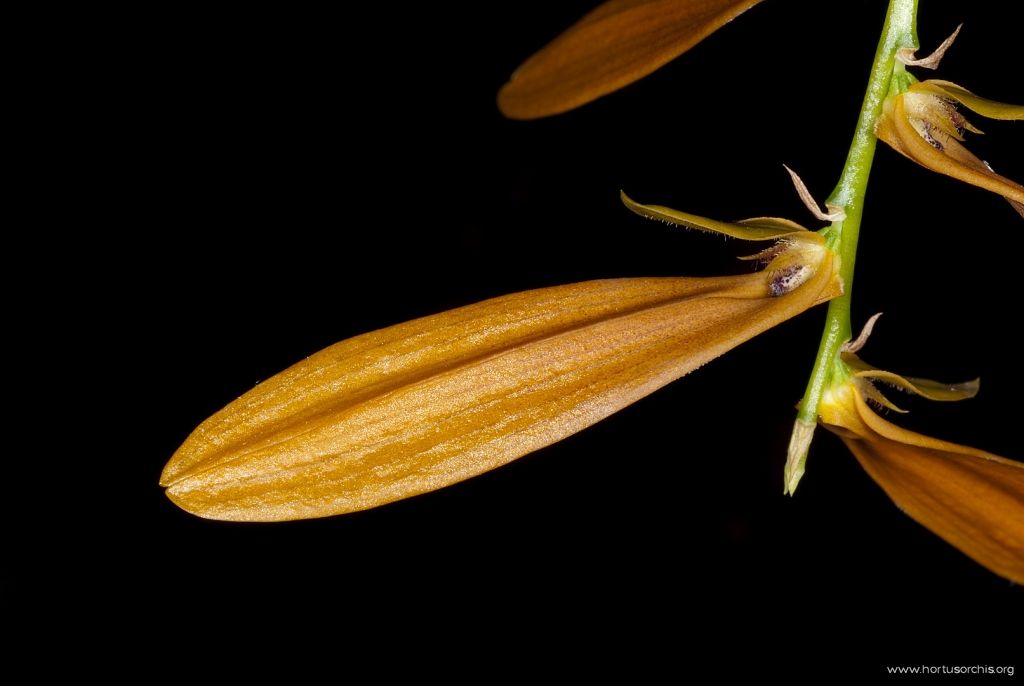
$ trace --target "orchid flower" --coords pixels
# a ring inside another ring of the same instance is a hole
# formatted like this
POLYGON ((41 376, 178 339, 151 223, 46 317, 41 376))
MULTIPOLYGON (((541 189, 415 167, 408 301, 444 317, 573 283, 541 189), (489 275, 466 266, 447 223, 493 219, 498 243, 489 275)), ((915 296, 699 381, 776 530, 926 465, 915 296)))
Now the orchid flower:
POLYGON ((728 224, 686 214, 688 225, 751 241, 777 241, 763 256, 765 270, 747 275, 712 278, 644 278, 592 281, 513 294, 373 332, 336 344, 264 382, 201 424, 168 462, 160 479, 170 498, 183 509, 203 517, 239 521, 273 521, 334 515, 373 507, 449 485, 484 472, 580 431, 766 330, 841 292, 834 256, 820 236, 784 219, 763 218, 728 224))
POLYGON ((1024 120, 1024 106, 1009 105, 984 99, 950 82, 937 80, 912 83, 906 91, 887 99, 876 129, 877 136, 906 157, 934 171, 991 191, 1004 196, 1018 212, 1024 216, 1024 186, 996 173, 991 166, 974 155, 961 144, 964 132, 982 133, 955 109, 957 102, 979 114, 993 119, 1012 120, 1024 120))
POLYGON ((978 391, 977 381, 950 385, 919 379, 911 379, 873 368, 849 352, 842 356, 847 377, 828 388, 819 409, 819 421, 840 437, 871 477, 879 484, 902 511, 987 568, 1018 583, 1024 583, 1024 464, 972 448, 914 433, 884 420, 868 404, 900 412, 873 384, 883 382, 933 400, 958 400, 971 397, 978 391))

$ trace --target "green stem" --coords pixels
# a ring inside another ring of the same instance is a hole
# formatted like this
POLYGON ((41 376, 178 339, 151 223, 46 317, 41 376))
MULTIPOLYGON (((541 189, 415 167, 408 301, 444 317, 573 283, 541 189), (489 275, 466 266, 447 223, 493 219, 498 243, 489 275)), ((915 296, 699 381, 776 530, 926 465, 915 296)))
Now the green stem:
POLYGON ((877 48, 868 85, 847 159, 838 185, 826 202, 843 210, 846 217, 825 230, 830 246, 838 253, 844 293, 829 303, 826 323, 811 377, 799 408, 797 422, 786 467, 786 491, 792 494, 802 474, 813 428, 817 420, 819 404, 825 391, 832 383, 842 345, 853 337, 850 318, 854 269, 856 251, 868 182, 876 145, 874 131, 894 74, 903 68, 896 60, 896 52, 903 47, 916 48, 916 26, 917 0, 890 0, 882 35, 877 48))

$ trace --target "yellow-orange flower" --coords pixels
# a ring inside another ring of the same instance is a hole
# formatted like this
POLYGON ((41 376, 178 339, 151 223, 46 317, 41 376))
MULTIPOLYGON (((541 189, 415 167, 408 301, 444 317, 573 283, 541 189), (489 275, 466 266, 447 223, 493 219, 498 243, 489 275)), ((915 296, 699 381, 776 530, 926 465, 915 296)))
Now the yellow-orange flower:
POLYGON ((887 100, 876 128, 877 136, 903 155, 932 170, 1003 195, 1024 217, 1024 186, 998 174, 986 163, 967 150, 961 143, 965 131, 980 133, 956 109, 956 102, 986 117, 1004 120, 1024 120, 1024 106, 1009 105, 984 99, 950 82, 938 80, 929 80, 912 84, 906 91, 887 100))
POLYGON ((706 228, 753 240, 780 240, 763 272, 716 278, 636 278, 585 282, 518 293, 376 331, 331 346, 257 386, 200 425, 168 462, 160 479, 169 497, 183 509, 206 518, 246 521, 273 521, 327 516, 369 508, 450 485, 499 466, 585 428, 715 358, 761 332, 840 292, 834 255, 817 235, 783 220, 755 220, 750 224, 723 224, 691 217, 706 228))
POLYGON ((868 400, 895 409, 872 384, 872 380, 881 380, 934 399, 953 400, 971 396, 978 390, 976 383, 949 386, 916 379, 909 379, 868 367, 855 357, 844 356, 854 371, 850 378, 826 391, 819 409, 821 423, 839 435, 871 477, 878 483, 901 510, 976 561, 996 573, 1024 584, 1024 464, 973 448, 943 441, 903 429, 879 417, 868 405, 868 400))

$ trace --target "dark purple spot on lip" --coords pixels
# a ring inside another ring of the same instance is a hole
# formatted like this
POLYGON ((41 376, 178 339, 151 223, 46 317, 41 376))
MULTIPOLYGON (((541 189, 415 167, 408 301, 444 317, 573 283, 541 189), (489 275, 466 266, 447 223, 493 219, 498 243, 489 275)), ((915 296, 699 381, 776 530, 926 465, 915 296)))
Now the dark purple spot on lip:
POLYGON ((808 268, 802 265, 791 265, 776 272, 772 275, 769 284, 769 291, 773 297, 779 297, 791 291, 802 283, 807 272, 808 268))
POLYGON ((922 133, 924 140, 935 148, 940 151, 944 150, 943 144, 934 137, 931 132, 933 128, 932 124, 925 122, 922 133))

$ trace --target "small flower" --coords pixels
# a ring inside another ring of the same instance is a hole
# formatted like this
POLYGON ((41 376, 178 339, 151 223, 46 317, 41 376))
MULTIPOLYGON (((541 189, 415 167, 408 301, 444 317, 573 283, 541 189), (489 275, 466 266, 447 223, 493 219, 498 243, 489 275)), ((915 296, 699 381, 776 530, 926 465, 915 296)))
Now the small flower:
POLYGON ((965 131, 980 133, 956 108, 957 102, 988 118, 1007 120, 1024 120, 1024 106, 1009 105, 984 99, 950 82, 937 80, 913 83, 905 92, 891 97, 885 102, 883 112, 876 128, 876 135, 896 150, 910 159, 932 170, 1002 195, 1024 216, 1024 186, 998 174, 986 163, 967 150, 961 143, 965 131))
POLYGON ((271 521, 321 517, 365 509, 447 486, 495 468, 584 429, 724 353, 761 332, 839 294, 835 258, 820 236, 785 220, 754 220, 746 224, 725 224, 685 214, 688 224, 750 240, 778 240, 776 246, 761 254, 768 267, 762 272, 715 278, 639 278, 593 281, 518 293, 368 333, 327 348, 257 386, 200 425, 167 463, 161 478, 168 497, 185 510, 206 518, 243 521, 271 521))
POLYGON ((955 385, 946 385, 924 380, 907 378, 872 368, 851 354, 844 354, 844 361, 851 373, 849 377, 827 390, 819 407, 820 422, 840 437, 872 478, 881 486, 898 507, 915 520, 993 572, 1020 583, 1024 583, 1024 464, 973 448, 943 441, 903 429, 879 417, 868 405, 873 403, 899 411, 872 383, 882 381, 935 400, 957 400, 973 396, 977 391, 977 382, 955 385))
POLYGON ((649 74, 689 49, 761 0, 609 0, 596 8, 521 65, 502 89, 498 98, 499 107, 506 116, 516 119, 532 119, 560 113, 577 107, 621 88, 649 74))

